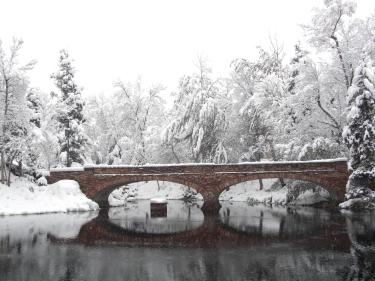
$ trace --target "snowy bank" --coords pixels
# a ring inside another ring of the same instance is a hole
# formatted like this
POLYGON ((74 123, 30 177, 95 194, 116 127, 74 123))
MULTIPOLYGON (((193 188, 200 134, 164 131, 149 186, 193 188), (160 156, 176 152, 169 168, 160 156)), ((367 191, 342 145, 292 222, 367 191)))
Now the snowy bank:
POLYGON ((321 188, 317 188, 313 189, 314 184, 300 181, 295 181, 285 180, 287 186, 281 187, 278 183, 278 179, 263 179, 263 189, 260 191, 259 181, 257 180, 240 183, 229 188, 229 190, 225 191, 220 195, 219 200, 226 201, 247 202, 251 204, 257 204, 261 203, 263 204, 286 205, 312 205, 317 203, 329 201, 330 197, 329 192, 321 188), (298 191, 298 193, 292 198, 293 191, 298 191))
POLYGON ((344 202, 338 206, 342 209, 375 209, 375 191, 369 191, 368 193, 362 196, 358 196, 357 198, 351 198, 344 202))
POLYGON ((31 182, 24 178, 14 178, 10 187, 0 184, 0 215, 32 214, 39 213, 66 212, 72 212, 96 210, 99 209, 98 204, 87 198, 81 191, 77 182, 72 180, 62 180, 54 184, 46 186, 39 186, 31 182))
POLYGON ((347 200, 339 205, 341 209, 375 209, 375 194, 373 182, 369 181, 368 179, 364 180, 360 178, 353 178, 353 173, 349 178, 346 188, 346 194, 345 196, 347 200))

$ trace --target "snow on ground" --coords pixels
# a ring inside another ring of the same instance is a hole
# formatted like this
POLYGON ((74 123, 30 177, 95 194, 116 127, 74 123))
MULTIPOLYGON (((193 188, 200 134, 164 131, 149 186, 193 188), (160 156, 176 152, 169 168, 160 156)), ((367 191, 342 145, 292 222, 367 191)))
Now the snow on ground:
POLYGON ((10 187, 0 184, 0 215, 32 214, 39 213, 65 212, 80 211, 87 211, 100 209, 99 208, 98 204, 87 198, 80 190, 79 185, 76 181, 70 180, 62 180, 54 184, 46 186, 39 186, 31 182, 25 178, 21 178, 15 177, 10 187))
MULTIPOLYGON (((263 179, 263 189, 259 191, 259 181, 257 180, 244 182, 233 186, 228 190, 223 192, 219 198, 220 200, 227 201, 233 201, 246 202, 254 204, 261 203, 266 204, 270 204, 283 205, 287 204, 287 200, 288 188, 284 187, 280 189, 274 190, 270 187, 279 179, 263 179)), ((311 190, 307 190, 301 194, 290 204, 297 205, 310 205, 324 201, 329 201, 329 193, 325 190, 319 190, 318 192, 314 192, 311 190)))
POLYGON ((150 203, 159 204, 165 204, 167 203, 167 199, 158 197, 153 197, 155 198, 150 199, 150 203))
MULTIPOLYGON (((179 200, 190 197, 187 186, 175 183, 162 181, 150 181, 148 182, 143 182, 133 183, 121 188, 114 190, 110 195, 108 199, 110 206, 119 206, 124 205, 125 201, 132 201, 142 199, 161 198, 179 200)), ((264 186, 262 190, 259 190, 259 181, 257 180, 240 183, 231 187, 220 195, 219 200, 226 201, 230 201, 247 202, 253 204, 261 203, 266 204, 270 204, 283 205, 287 204, 287 198, 288 188, 284 187, 280 189, 275 189, 271 186, 279 179, 264 179, 263 182, 264 186)), ((298 205, 310 205, 329 200, 329 193, 325 190, 321 189, 314 192, 308 188, 307 190, 303 192, 292 202, 289 204, 298 205)), ((202 196, 199 193, 196 197, 193 193, 193 197, 197 200, 203 200, 202 196)))
POLYGON ((286 204, 287 189, 285 188, 275 191, 271 191, 270 189, 277 179, 263 179, 263 189, 259 190, 259 180, 249 181, 237 184, 229 188, 229 190, 223 192, 219 198, 220 200, 227 201, 237 201, 242 202, 261 203, 286 204))

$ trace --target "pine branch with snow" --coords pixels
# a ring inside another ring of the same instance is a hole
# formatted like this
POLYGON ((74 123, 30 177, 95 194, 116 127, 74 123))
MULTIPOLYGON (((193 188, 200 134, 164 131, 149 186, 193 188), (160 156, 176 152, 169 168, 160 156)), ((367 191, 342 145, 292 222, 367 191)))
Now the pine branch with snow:
POLYGON ((368 52, 364 52, 363 58, 354 73, 352 84, 348 91, 347 99, 349 112, 347 117, 348 123, 343 132, 343 138, 349 149, 350 153, 350 158, 349 165, 352 172, 347 185, 347 197, 348 199, 366 196, 370 192, 369 188, 374 187, 375 179, 375 73, 374 56, 368 52))

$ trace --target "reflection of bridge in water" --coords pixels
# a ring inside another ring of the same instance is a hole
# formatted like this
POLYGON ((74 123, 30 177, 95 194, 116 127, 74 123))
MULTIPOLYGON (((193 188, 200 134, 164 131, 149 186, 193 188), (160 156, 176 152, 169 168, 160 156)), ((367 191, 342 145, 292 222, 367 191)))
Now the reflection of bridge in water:
MULTIPOLYGON (((246 245, 246 246, 265 245, 273 243, 281 243, 291 241, 295 242, 299 240, 303 244, 306 239, 310 240, 312 231, 315 237, 319 237, 316 244, 307 245, 310 247, 324 247, 326 246, 332 249, 349 249, 350 242, 346 233, 338 233, 336 227, 330 227, 316 220, 314 224, 310 226, 311 220, 309 220, 301 227, 301 223, 304 218, 292 213, 281 221, 278 232, 268 233, 261 228, 265 226, 266 222, 259 218, 258 225, 249 226, 245 229, 236 228, 235 225, 229 225, 227 217, 211 216, 206 216, 201 225, 194 229, 190 229, 186 231, 180 231, 176 233, 164 233, 160 234, 150 233, 142 233, 129 229, 125 229, 111 222, 109 218, 106 210, 102 210, 100 216, 82 227, 75 241, 87 245, 99 245, 103 243, 112 243, 123 246, 136 247, 178 247, 203 248, 228 247, 246 245)), ((345 224, 344 218, 341 218, 342 221, 336 221, 336 223, 345 224)))
MULTIPOLYGON (((163 235, 145 235, 138 241, 132 237, 140 235, 124 229, 114 230, 112 226, 113 220, 108 226, 108 218, 120 219, 123 214, 102 214, 98 217, 96 212, 5 217, 0 218, 0 242, 1 254, 0 264, 1 280, 102 280, 106 277, 110 280, 149 280, 150 276, 156 280, 186 280, 188 275, 190 280, 320 280, 324 281, 345 280, 373 280, 375 275, 375 213, 341 213, 336 211, 318 210, 310 208, 287 209, 279 207, 270 208, 234 203, 222 203, 222 220, 217 222, 232 226, 215 225, 217 221, 206 218, 204 229, 208 234, 202 238, 212 242, 208 249, 200 240, 200 229, 193 232, 196 242, 177 234, 170 237, 165 249, 160 243, 163 235), (219 226, 225 229, 231 242, 219 237, 219 226), (235 240, 247 235, 249 240, 235 240), (129 245, 134 247, 114 247, 114 245, 129 245), (232 228, 241 229, 240 233, 232 228), (115 238, 118 242, 108 240, 115 238)), ((198 221, 200 217, 192 215, 193 219, 198 221)), ((193 209, 201 213, 199 207, 193 209)))
POLYGON ((83 192, 102 206, 108 205, 108 196, 115 189, 121 186, 135 182, 159 180, 178 183, 193 188, 203 196, 204 202, 202 209, 205 214, 217 214, 220 208, 219 195, 226 189, 236 184, 247 181, 270 178, 282 178, 309 181, 317 184, 325 188, 339 201, 344 200, 345 188, 348 177, 347 164, 346 159, 336 159, 332 160, 289 162, 263 162, 232 164, 190 164, 135 166, 86 166, 81 170, 67 169, 51 170, 48 182, 52 183, 64 179, 70 179, 78 181, 83 192))

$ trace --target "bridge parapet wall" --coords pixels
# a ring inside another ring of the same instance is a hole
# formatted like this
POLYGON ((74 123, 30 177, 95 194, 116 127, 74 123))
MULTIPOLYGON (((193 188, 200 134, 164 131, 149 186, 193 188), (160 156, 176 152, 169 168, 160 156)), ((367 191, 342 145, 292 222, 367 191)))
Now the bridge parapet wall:
POLYGON ((269 178, 286 178, 309 181, 316 183, 324 187, 340 201, 344 200, 345 187, 349 174, 347 168, 347 163, 345 159, 336 159, 334 160, 290 162, 262 162, 218 165, 216 164, 188 164, 166 165, 131 166, 86 166, 78 172, 76 169, 65 169, 51 170, 48 182, 51 183, 64 179, 70 179, 78 181, 83 192, 91 199, 97 200, 99 195, 102 201, 114 189, 123 185, 134 182, 155 180, 176 182, 195 189, 203 195, 205 201, 218 202, 218 198, 221 192, 232 185, 245 181, 269 178))
POLYGON ((347 164, 345 159, 339 159, 334 161, 330 160, 306 161, 273 162, 257 162, 233 164, 186 164, 164 165, 127 166, 127 165, 112 166, 108 165, 104 166, 85 166, 83 171, 88 171, 97 174, 136 174, 143 173, 141 174, 171 173, 196 173, 200 174, 205 173, 220 173, 241 172, 272 171, 276 170, 281 171, 306 170, 308 169, 313 170, 334 170, 340 172, 347 172, 347 164))

